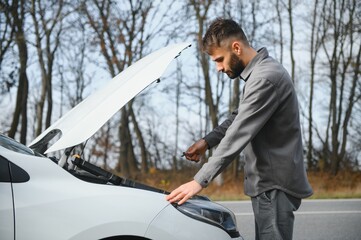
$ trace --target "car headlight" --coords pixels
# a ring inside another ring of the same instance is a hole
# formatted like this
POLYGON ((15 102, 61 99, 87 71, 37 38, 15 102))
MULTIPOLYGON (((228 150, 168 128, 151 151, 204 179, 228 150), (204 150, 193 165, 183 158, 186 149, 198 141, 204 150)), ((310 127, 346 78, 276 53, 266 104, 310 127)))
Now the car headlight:
POLYGON ((232 238, 241 237, 237 229, 236 219, 234 213, 230 211, 230 210, 219 204, 210 201, 191 199, 181 205, 173 204, 173 206, 181 212, 190 217, 200 221, 208 223, 221 228, 227 232, 232 238))

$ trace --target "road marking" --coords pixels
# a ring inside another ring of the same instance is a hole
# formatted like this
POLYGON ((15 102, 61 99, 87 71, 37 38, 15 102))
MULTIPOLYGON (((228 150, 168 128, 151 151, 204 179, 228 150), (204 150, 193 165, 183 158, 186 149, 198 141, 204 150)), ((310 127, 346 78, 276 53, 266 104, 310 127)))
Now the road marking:
MULTIPOLYGON (((307 215, 324 214, 361 214, 361 211, 301 211, 303 212, 299 211, 301 212, 295 212, 295 215, 307 215)), ((253 216, 253 213, 235 213, 236 216, 253 216)))
MULTIPOLYGON (((361 202, 361 199, 302 199, 302 203, 309 202, 321 202, 325 203, 330 202, 361 202)), ((221 204, 237 205, 240 204, 251 204, 251 201, 249 200, 244 200, 240 201, 215 201, 221 204)))
POLYGON ((303 199, 302 202, 360 202, 361 200, 361 199, 303 199))
POLYGON ((301 211, 299 212, 295 212, 295 215, 304 215, 321 214, 361 214, 361 211, 301 211))

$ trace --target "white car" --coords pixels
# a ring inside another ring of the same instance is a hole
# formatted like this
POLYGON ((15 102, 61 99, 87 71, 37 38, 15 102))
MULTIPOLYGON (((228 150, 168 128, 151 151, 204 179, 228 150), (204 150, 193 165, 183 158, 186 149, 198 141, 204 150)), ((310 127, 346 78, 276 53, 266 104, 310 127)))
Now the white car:
POLYGON ((201 196, 197 196, 181 205, 171 204, 166 200, 164 191, 114 175, 76 156, 71 156, 70 151, 73 147, 87 140, 113 115, 127 102, 147 86, 158 79, 172 60, 183 50, 190 45, 186 43, 182 43, 160 49, 137 62, 118 75, 105 86, 79 104, 50 127, 27 147, 5 136, 0 134, 0 240, 48 240, 65 239, 84 240, 99 239, 116 240, 179 239, 183 240, 242 239, 238 231, 235 216, 230 210, 201 196), (47 157, 43 153, 65 150, 61 158, 47 157), (56 140, 52 139, 57 135, 62 135, 56 140))

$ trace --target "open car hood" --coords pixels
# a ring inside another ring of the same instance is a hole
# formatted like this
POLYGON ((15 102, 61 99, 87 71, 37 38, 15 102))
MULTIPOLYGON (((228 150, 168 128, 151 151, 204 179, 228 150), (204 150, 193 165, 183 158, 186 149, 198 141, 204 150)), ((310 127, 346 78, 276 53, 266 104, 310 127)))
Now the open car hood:
POLYGON ((89 138, 121 108, 129 101, 150 84, 160 78, 172 60, 178 56, 184 49, 190 47, 190 43, 180 43, 162 48, 152 53, 136 62, 120 73, 104 86, 86 98, 48 128, 32 142, 30 143, 29 147, 41 153, 47 153, 75 146, 85 141, 89 138), (49 141, 59 134, 61 134, 59 139, 55 141, 52 146, 48 146, 49 141))

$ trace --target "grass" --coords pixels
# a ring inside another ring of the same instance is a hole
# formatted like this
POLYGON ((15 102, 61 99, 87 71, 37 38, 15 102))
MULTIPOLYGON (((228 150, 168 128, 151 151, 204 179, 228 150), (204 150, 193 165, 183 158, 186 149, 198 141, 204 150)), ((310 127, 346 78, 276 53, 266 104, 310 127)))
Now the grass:
POLYGON ((309 179, 314 191, 314 195, 310 197, 313 199, 338 198, 361 198, 361 172, 353 172, 343 171, 334 176, 328 173, 317 172, 313 172, 309 173, 309 179))
MULTIPOLYGON (((335 176, 325 172, 308 172, 308 177, 314 193, 309 199, 344 198, 361 198, 361 172, 342 171, 335 176)), ((243 174, 240 174, 236 179, 232 178, 228 172, 223 173, 223 185, 219 185, 214 181, 205 189, 201 193, 201 195, 205 195, 215 201, 238 200, 249 200, 250 198, 243 193, 243 174)), ((191 180, 198 169, 188 169, 181 171, 162 171, 153 169, 146 176, 142 175, 143 176, 137 180, 168 191, 171 191, 180 185, 191 180)))

